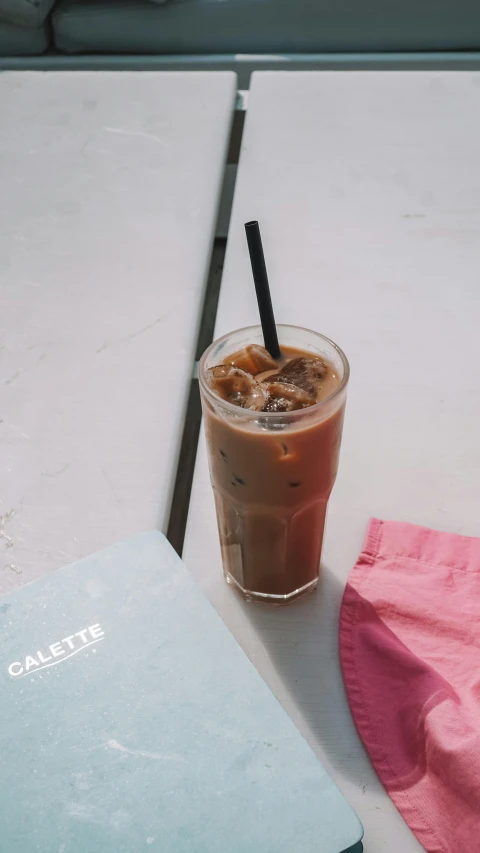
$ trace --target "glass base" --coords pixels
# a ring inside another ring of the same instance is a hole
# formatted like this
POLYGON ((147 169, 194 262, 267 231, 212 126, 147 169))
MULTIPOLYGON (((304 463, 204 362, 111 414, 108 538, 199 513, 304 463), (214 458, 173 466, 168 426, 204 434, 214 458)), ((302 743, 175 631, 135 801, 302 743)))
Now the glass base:
POLYGON ((235 588, 242 596, 246 601, 255 602, 261 602, 280 606, 284 606, 312 592, 317 588, 318 582, 318 576, 303 587, 297 589, 286 595, 276 595, 257 592, 244 589, 232 575, 228 572, 223 573, 228 584, 235 588))

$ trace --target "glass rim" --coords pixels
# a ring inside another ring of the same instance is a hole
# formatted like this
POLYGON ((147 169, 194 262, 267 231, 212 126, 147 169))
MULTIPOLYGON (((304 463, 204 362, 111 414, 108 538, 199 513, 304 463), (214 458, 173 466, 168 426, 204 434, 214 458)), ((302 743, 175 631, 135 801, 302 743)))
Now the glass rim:
POLYGON ((305 327, 286 324, 277 324, 277 329, 299 330, 318 338, 332 346, 339 356, 343 366, 343 377, 338 387, 327 397, 310 406, 303 409, 286 412, 264 412, 240 407, 221 398, 210 388, 205 379, 205 364, 212 349, 219 344, 227 340, 234 334, 246 333, 250 331, 262 331, 261 325, 257 324, 233 330, 212 341, 201 356, 198 367, 198 377, 200 386, 206 397, 211 399, 215 403, 220 403, 224 409, 237 417, 241 416, 255 420, 260 417, 268 419, 296 420, 300 414, 308 414, 318 412, 342 393, 348 383, 350 375, 350 365, 344 352, 333 340, 320 333, 305 327))

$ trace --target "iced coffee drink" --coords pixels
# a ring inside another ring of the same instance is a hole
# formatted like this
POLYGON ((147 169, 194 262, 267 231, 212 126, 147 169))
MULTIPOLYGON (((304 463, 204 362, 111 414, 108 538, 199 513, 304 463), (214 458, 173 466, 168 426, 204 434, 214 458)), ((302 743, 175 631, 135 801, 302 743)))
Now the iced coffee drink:
POLYGON ((246 598, 285 603, 315 588, 318 581, 326 509, 337 471, 349 368, 345 356, 334 343, 320 335, 297 327, 278 326, 281 356, 274 360, 264 348, 261 327, 252 327, 234 332, 215 342, 202 357, 199 374, 211 477, 215 498, 224 571, 227 581, 237 587, 246 598))

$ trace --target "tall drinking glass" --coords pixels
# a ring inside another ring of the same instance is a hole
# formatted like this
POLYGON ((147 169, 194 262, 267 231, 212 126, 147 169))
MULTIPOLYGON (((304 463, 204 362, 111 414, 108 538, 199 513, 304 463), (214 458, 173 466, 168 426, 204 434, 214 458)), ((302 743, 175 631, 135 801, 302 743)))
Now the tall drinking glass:
POLYGON ((240 591, 246 599, 284 604, 314 589, 318 581, 327 503, 337 474, 349 370, 348 360, 337 345, 318 333, 294 326, 278 325, 279 345, 294 348, 322 358, 332 366, 338 380, 331 395, 307 408, 286 412, 261 412, 240 408, 216 395, 207 381, 207 370, 221 363, 226 357, 250 344, 263 344, 262 328, 257 326, 234 331, 215 341, 203 354, 198 368, 211 479, 214 492, 225 579, 240 591))

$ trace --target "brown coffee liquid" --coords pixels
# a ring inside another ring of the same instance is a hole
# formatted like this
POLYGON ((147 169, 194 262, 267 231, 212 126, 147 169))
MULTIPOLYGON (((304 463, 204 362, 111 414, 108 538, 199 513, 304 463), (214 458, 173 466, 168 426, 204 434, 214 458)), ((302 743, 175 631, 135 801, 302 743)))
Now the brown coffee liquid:
MULTIPOLYGON (((205 429, 209 448, 211 477, 214 490, 222 554, 226 576, 244 591, 271 596, 289 596, 315 582, 318 575, 327 503, 336 477, 345 405, 341 402, 337 408, 333 404, 326 415, 316 413, 288 424, 284 429, 275 429, 275 416, 265 417, 259 410, 257 419, 249 420, 222 417, 209 405, 204 406, 205 429)), ((327 369, 324 377, 316 389, 316 400, 327 400, 339 386, 340 380, 333 367, 322 357, 327 369)), ((261 380, 295 357, 312 359, 312 353, 288 347, 282 347, 282 361, 255 377, 261 380)))

